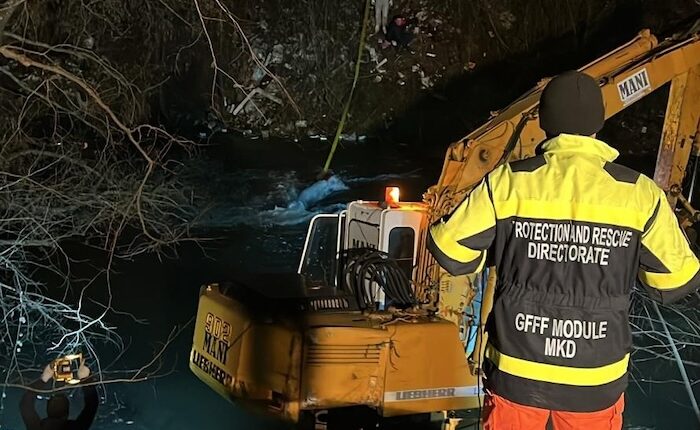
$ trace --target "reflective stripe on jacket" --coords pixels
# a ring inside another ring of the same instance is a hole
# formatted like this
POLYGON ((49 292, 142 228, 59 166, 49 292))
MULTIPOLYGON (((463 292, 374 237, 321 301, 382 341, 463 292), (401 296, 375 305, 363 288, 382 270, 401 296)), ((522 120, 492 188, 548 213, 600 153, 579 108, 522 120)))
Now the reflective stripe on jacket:
POLYGON ((700 263, 692 252, 663 191, 649 178, 623 166, 611 163, 619 153, 601 141, 589 137, 561 135, 544 143, 542 155, 500 166, 485 178, 456 209, 449 218, 437 222, 430 229, 428 247, 440 265, 454 275, 477 272, 484 267, 487 250, 492 250, 498 276, 493 310, 486 325, 489 336, 484 366, 487 387, 497 394, 517 403, 555 410, 589 412, 612 406, 626 388, 631 337, 628 319, 629 299, 635 279, 639 279, 657 301, 675 301, 698 287, 700 263))

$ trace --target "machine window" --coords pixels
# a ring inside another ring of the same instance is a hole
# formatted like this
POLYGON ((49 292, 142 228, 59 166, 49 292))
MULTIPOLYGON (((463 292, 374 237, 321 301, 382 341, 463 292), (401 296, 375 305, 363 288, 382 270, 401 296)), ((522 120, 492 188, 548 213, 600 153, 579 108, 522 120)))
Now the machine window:
POLYGON ((299 273, 305 275, 310 285, 319 286, 334 286, 337 274, 338 263, 337 259, 338 235, 338 215, 333 216, 315 217, 310 227, 302 262, 301 263, 299 273))
POLYGON ((398 265, 410 280, 412 277, 412 272, 414 255, 415 235, 414 229, 410 227, 395 227, 389 232, 388 253, 389 257, 395 259, 398 265))

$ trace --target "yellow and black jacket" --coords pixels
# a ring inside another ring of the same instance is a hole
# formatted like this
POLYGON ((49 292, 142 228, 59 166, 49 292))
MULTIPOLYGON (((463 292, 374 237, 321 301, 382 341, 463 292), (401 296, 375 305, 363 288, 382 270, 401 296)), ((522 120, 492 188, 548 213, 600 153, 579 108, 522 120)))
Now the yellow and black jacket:
POLYGON ((662 190, 650 179, 628 168, 612 163, 619 153, 601 141, 588 137, 561 135, 544 143, 542 155, 500 166, 487 176, 449 217, 434 224, 430 230, 428 247, 440 265, 454 275, 477 272, 483 268, 488 249, 497 269, 498 277, 493 309, 486 325, 489 337, 486 353, 486 388, 516 403, 555 410, 586 412, 604 409, 614 404, 626 387, 631 338, 628 315, 631 290, 637 277, 657 301, 668 302, 681 298, 700 284, 699 264, 686 239, 662 190))

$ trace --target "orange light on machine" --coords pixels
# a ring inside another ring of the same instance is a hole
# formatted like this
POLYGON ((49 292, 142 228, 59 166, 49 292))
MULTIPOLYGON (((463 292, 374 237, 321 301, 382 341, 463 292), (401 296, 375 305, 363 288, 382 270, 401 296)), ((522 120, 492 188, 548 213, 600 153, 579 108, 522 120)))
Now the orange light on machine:
POLYGON ((399 187, 385 187, 385 196, 384 200, 388 207, 398 207, 400 200, 400 192, 399 187))

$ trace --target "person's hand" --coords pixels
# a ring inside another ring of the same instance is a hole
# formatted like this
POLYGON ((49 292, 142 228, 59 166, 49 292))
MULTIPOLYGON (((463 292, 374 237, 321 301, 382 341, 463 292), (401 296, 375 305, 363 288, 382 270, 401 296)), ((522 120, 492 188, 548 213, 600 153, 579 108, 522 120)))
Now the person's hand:
POLYGON ((52 379, 54 375, 53 364, 54 363, 51 363, 47 365, 43 371, 41 378, 41 380, 45 383, 52 379))
POLYGON ((86 366, 84 362, 81 362, 81 364, 79 368, 77 373, 78 379, 82 380, 87 378, 90 374, 90 369, 86 366))

